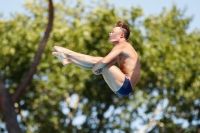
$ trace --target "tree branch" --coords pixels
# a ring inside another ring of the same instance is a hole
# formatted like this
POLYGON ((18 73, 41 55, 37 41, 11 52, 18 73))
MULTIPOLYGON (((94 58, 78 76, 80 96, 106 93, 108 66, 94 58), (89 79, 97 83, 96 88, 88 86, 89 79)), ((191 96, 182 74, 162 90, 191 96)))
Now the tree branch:
POLYGON ((25 89, 31 81, 33 76, 36 71, 37 65, 38 65, 45 47, 51 31, 52 30, 53 22, 53 17, 54 11, 53 4, 52 0, 49 0, 49 13, 48 24, 45 34, 38 50, 35 56, 34 62, 33 63, 22 83, 20 85, 14 94, 12 98, 13 102, 15 103, 19 98, 21 96, 25 89))
POLYGON ((161 127, 164 127, 164 124, 163 123, 159 121, 155 121, 154 119, 157 115, 159 113, 164 109, 161 107, 160 108, 158 107, 154 110, 153 114, 154 115, 150 118, 148 123, 144 126, 142 131, 139 133, 146 133, 149 127, 152 127, 158 125, 161 127))

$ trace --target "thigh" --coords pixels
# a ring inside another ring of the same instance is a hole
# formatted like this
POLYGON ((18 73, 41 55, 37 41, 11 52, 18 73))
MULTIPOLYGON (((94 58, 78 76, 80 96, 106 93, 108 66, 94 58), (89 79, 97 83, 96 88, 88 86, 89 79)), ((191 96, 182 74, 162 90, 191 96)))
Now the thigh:
POLYGON ((102 76, 103 74, 104 79, 108 85, 112 90, 113 91, 115 92, 119 90, 123 84, 125 79, 125 76, 123 72, 117 67, 113 65, 109 64, 110 65, 105 66, 102 71, 102 76))

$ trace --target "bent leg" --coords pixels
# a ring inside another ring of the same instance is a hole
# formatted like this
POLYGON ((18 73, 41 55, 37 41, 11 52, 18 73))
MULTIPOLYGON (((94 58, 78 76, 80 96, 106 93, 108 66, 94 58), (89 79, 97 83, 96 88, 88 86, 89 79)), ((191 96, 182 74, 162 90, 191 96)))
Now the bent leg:
POLYGON ((102 69, 102 74, 104 78, 104 79, 108 85, 111 89, 111 90, 115 92, 119 90, 122 86, 124 82, 125 78, 125 76, 123 72, 117 67, 115 66, 111 63, 107 65, 102 69))
MULTIPOLYGON (((91 70, 98 61, 102 59, 102 57, 95 57, 83 54, 78 53, 61 47, 55 46, 54 45, 54 49, 60 53, 63 53, 66 59, 69 59, 64 61, 66 61, 66 62, 70 61, 70 63, 85 69, 90 70, 91 70)), ((117 67, 113 65, 113 62, 112 62, 108 64, 102 69, 102 74, 104 78, 104 79, 108 85, 111 89, 111 90, 115 92, 119 90, 122 86, 124 82, 125 78, 125 76, 123 72, 117 67)))

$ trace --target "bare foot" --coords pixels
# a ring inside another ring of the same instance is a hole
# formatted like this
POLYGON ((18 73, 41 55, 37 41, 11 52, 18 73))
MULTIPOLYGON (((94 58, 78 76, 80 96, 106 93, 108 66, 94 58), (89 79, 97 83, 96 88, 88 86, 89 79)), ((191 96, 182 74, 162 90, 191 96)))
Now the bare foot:
POLYGON ((54 50, 58 52, 60 52, 68 55, 68 53, 69 55, 72 51, 62 47, 58 46, 54 46, 53 49, 54 50))
POLYGON ((62 63, 64 66, 70 64, 71 62, 67 57, 67 56, 62 53, 58 52, 52 52, 52 54, 58 58, 62 63))

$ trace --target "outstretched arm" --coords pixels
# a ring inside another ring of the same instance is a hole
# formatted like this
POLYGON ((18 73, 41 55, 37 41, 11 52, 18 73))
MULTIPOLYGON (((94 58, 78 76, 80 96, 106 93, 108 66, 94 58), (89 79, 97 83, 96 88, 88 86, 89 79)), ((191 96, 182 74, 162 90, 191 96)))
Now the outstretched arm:
POLYGON ((115 60, 116 60, 117 56, 122 53, 124 47, 121 43, 120 45, 115 45, 114 47, 109 54, 102 59, 96 63, 92 70, 94 70, 92 71, 96 74, 101 74, 101 69, 107 65, 105 64, 107 64, 115 60))

